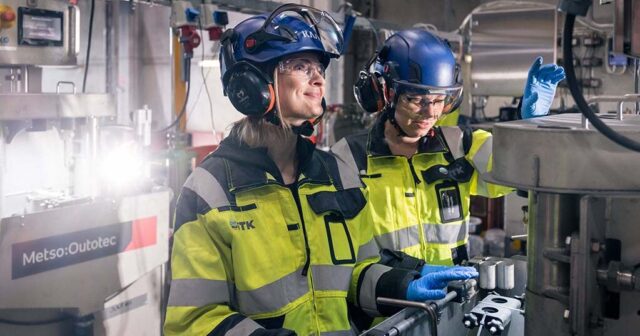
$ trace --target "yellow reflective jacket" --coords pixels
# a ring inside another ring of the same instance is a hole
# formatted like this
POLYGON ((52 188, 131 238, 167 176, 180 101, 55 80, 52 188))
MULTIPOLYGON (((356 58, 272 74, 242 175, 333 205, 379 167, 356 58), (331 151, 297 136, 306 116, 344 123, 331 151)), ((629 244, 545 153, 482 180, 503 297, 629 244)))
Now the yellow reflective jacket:
MULTIPOLYGON (((331 151, 347 165, 358 171, 366 187, 368 197, 367 212, 371 217, 364 225, 370 225, 372 240, 363 246, 352 286, 353 300, 357 305, 372 315, 381 314, 373 299, 358 290, 363 288, 362 280, 372 277, 361 272, 372 273, 371 263, 379 261, 380 250, 400 251, 431 264, 452 265, 468 258, 467 247, 470 195, 480 195, 488 197, 498 197, 511 192, 511 188, 491 184, 482 180, 481 175, 491 170, 492 139, 490 133, 481 130, 473 131, 454 126, 435 127, 431 137, 425 137, 417 153, 411 158, 393 155, 384 139, 384 124, 387 120, 385 112, 378 119, 370 131, 346 137, 334 145, 331 151)), ((377 263, 373 269, 383 267, 377 263)))
POLYGON ((384 124, 386 120, 383 114, 369 132, 346 137, 331 148, 333 153, 358 170, 366 186, 375 240, 372 250, 375 254, 381 249, 399 250, 432 264, 448 265, 460 262, 466 258, 470 196, 499 197, 511 192, 511 188, 485 182, 480 176, 491 170, 492 158, 492 139, 490 133, 480 130, 473 131, 455 126, 435 127, 431 137, 426 137, 417 154, 410 158, 391 154, 390 150, 384 139, 384 124))
POLYGON ((284 185, 278 169, 263 148, 250 149, 234 138, 227 138, 188 178, 178 199, 171 262, 172 280, 164 329, 165 335, 248 335, 260 328, 270 329, 285 328, 295 331, 299 335, 352 335, 347 313, 346 297, 360 244, 358 227, 354 224, 366 201, 358 175, 340 171, 334 157, 318 150, 309 141, 299 138, 297 149, 300 176, 294 185, 284 185))

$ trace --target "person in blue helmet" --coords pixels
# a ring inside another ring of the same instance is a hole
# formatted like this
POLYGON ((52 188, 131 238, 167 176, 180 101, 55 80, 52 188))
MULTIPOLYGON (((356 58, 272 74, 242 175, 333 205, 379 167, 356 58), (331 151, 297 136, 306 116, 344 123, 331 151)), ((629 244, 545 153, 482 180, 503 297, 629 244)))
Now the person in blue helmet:
MULTIPOLYGON (((363 109, 370 112, 381 111, 371 130, 345 137, 331 148, 344 164, 360 174, 366 187, 372 235, 371 241, 363 245, 361 259, 356 267, 353 288, 363 288, 362 280, 378 283, 377 288, 390 287, 379 284, 385 280, 383 276, 374 281, 368 273, 383 274, 393 267, 420 272, 422 281, 404 280, 404 288, 394 288, 396 295, 403 294, 406 299, 421 301, 443 298, 446 293, 444 288, 449 280, 459 277, 471 278, 477 276, 475 268, 458 266, 468 258, 467 247, 470 195, 497 197, 510 193, 513 189, 486 182, 482 176, 492 168, 492 147, 491 134, 481 130, 473 131, 455 126, 435 126, 438 119, 457 108, 462 98, 462 82, 454 56, 446 42, 424 30, 413 29, 398 32, 388 38, 381 49, 371 59, 354 87, 356 98, 363 109)), ((542 58, 537 58, 529 71, 522 107, 522 117, 527 118, 547 114, 558 82, 564 78, 564 69, 555 65, 542 65, 542 58)), ((356 318, 361 326, 368 326, 371 316, 392 314, 394 310, 377 304, 374 295, 356 290, 354 304, 370 316, 356 318)))
POLYGON ((369 241, 361 226, 366 200, 360 178, 330 154, 318 150, 305 136, 310 135, 314 124, 324 113, 325 70, 330 60, 339 57, 342 49, 342 34, 335 22, 327 13, 305 6, 286 4, 269 14, 248 18, 223 34, 220 58, 224 92, 235 108, 247 116, 235 124, 218 149, 203 160, 186 181, 177 202, 171 260, 171 282, 164 329, 166 335, 353 335, 346 305, 351 276, 363 242, 369 241))

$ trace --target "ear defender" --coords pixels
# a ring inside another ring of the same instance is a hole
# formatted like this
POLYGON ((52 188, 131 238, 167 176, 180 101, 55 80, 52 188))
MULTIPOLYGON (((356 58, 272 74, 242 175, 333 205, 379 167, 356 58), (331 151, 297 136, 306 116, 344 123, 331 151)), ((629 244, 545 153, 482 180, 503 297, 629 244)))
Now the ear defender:
POLYGON ((386 104, 384 93, 384 80, 381 74, 376 71, 376 69, 380 63, 379 55, 386 50, 383 50, 378 53, 374 54, 372 58, 368 61, 363 69, 359 73, 358 79, 354 85, 354 95, 359 105, 367 112, 372 113, 377 112, 382 110, 386 104))
POLYGON ((359 72, 359 77, 354 86, 354 96, 361 107, 367 112, 371 113, 379 111, 383 109, 385 105, 385 101, 383 91, 383 86, 380 82, 380 78, 376 75, 364 70, 359 72))
POLYGON ((240 112, 248 116, 261 116, 272 110, 275 104, 275 95, 273 85, 270 79, 259 69, 251 63, 244 61, 236 62, 233 56, 233 45, 237 38, 236 32, 232 29, 228 29, 223 35, 221 39, 222 47, 221 53, 226 69, 222 78, 224 93, 229 99, 234 107, 240 112))
POLYGON ((275 104, 275 95, 273 85, 269 79, 264 75, 262 71, 253 65, 247 62, 242 61, 235 64, 228 70, 223 79, 223 83, 225 83, 225 91, 233 106, 240 112, 248 116, 261 116, 272 110, 275 104))

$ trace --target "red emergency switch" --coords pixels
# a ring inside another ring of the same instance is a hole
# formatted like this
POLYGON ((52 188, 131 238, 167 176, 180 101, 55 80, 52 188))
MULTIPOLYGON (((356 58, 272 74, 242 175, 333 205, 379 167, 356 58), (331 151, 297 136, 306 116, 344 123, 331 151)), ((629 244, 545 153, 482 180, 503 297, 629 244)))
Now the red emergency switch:
POLYGON ((0 29, 4 29, 13 27, 14 24, 16 19, 16 14, 14 10, 10 7, 9 6, 0 4, 0 29))

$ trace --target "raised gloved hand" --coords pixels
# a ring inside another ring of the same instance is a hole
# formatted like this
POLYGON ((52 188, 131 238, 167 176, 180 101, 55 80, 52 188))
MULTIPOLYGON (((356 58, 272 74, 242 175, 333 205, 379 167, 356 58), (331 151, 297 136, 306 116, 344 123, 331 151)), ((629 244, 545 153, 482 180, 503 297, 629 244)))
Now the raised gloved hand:
POLYGON ((425 265, 421 272, 421 277, 409 283, 406 296, 408 300, 415 301, 419 301, 434 300, 443 298, 446 294, 445 288, 448 282, 456 280, 465 280, 478 277, 478 273, 475 268, 471 267, 455 266, 447 266, 425 265))
POLYGON ((522 119, 527 119, 547 115, 551 106, 554 97, 557 84, 565 78, 564 68, 553 64, 548 64, 542 65, 543 58, 539 56, 533 63, 529 70, 526 84, 524 90, 521 111, 522 119))

